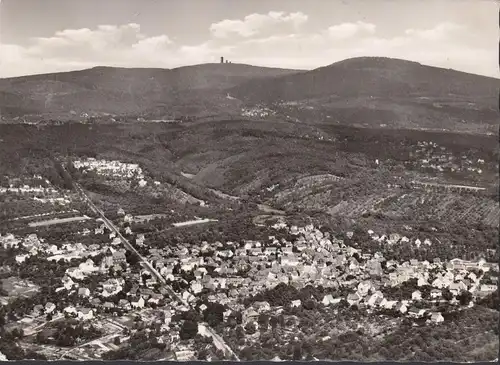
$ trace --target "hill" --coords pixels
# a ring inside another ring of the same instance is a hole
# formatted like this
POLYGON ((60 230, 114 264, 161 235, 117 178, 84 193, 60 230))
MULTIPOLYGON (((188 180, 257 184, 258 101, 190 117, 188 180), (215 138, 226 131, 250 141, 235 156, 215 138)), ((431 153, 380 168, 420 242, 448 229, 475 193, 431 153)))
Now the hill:
POLYGON ((295 70, 259 67, 240 64, 203 64, 172 69, 154 69, 99 67, 85 70, 11 78, 0 80, 0 104, 3 116, 12 117, 27 114, 46 114, 56 117, 72 112, 76 113, 99 114, 106 113, 120 115, 143 114, 175 107, 180 108, 179 113, 190 114, 189 110, 183 109, 182 106, 200 102, 201 109, 223 104, 226 94, 220 91, 251 79, 281 76, 296 72, 295 70), (216 96, 213 91, 219 91, 216 96))
POLYGON ((375 128, 413 129, 491 134, 498 134, 497 94, 500 83, 497 79, 395 59, 376 57, 360 57, 342 61, 310 71, 305 71, 259 67, 241 64, 205 64, 169 69, 135 69, 100 67, 79 71, 21 77, 0 80, 0 105, 2 116, 9 118, 22 115, 31 115, 33 119, 79 119, 82 112, 91 116, 112 115, 150 119, 173 119, 181 117, 232 119, 244 118, 284 120, 309 124, 336 124, 375 128))
POLYGON ((415 62, 396 59, 372 57, 361 57, 346 60, 313 70, 266 80, 252 80, 236 86, 230 90, 230 94, 249 105, 261 104, 270 105, 280 114, 303 121, 323 121, 329 119, 345 124, 369 125, 374 126, 381 124, 392 126, 417 127, 431 129, 448 129, 453 130, 466 128, 463 124, 469 124, 472 128, 494 126, 498 126, 497 103, 498 91, 500 80, 453 70, 423 65, 415 62))
POLYGON ((418 63, 404 60, 373 57, 360 57, 342 61, 310 71, 288 75, 272 80, 253 80, 235 87, 231 92, 236 96, 242 99, 254 102, 272 102, 280 100, 289 101, 324 97, 328 96, 337 97, 376 97, 389 98, 412 97, 466 97, 476 100, 489 101, 496 98, 500 80, 453 70, 423 65, 418 63))

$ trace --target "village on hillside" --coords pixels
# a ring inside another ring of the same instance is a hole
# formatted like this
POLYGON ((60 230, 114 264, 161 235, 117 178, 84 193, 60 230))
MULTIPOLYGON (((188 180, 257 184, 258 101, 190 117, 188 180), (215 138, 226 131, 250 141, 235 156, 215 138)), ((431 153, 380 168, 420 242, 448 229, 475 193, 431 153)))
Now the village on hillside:
MULTIPOLYGON (((270 233, 263 241, 242 237, 237 241, 158 242, 146 228, 151 220, 165 219, 162 215, 134 216, 120 207, 110 220, 87 199, 85 192, 58 188, 40 176, 27 179, 9 179, 0 192, 5 206, 0 238, 1 263, 0 323, 4 342, 2 353, 8 351, 9 359, 31 357, 43 359, 108 359, 133 358, 133 351, 142 353, 141 358, 160 360, 230 359, 235 358, 256 359, 262 356, 263 335, 280 331, 271 346, 289 349, 277 356, 304 359, 308 356, 297 343, 310 339, 312 333, 322 334, 312 342, 344 341, 340 335, 365 328, 373 337, 392 331, 404 322, 418 327, 443 326, 454 321, 458 313, 481 307, 498 291, 498 264, 484 260, 442 259, 401 261, 384 257, 384 251, 366 252, 358 245, 359 238, 390 247, 405 244, 420 248, 440 244, 428 236, 410 238, 397 232, 387 234, 370 230, 366 232, 334 232, 309 224, 301 226, 291 224, 284 218, 266 227, 270 233), (325 327, 326 319, 344 312, 343 324, 333 328, 325 327), (309 313, 321 313, 322 321, 307 320, 309 313), (18 210, 24 206, 28 215, 18 210), (291 351, 286 344, 294 344, 291 351)), ((91 171, 146 188, 148 180, 138 165, 114 162, 106 164, 91 159, 73 164, 75 168, 91 171)), ((189 220, 170 223, 173 229, 201 225, 217 224, 217 220, 193 217, 189 220)))

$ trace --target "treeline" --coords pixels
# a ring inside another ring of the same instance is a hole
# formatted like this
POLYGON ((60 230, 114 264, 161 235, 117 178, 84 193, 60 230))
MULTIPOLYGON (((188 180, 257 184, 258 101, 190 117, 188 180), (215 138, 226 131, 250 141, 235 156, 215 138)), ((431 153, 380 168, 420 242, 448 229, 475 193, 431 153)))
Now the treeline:
POLYGON ((66 168, 62 167, 64 166, 58 161, 53 160, 53 167, 48 169, 46 172, 46 177, 52 185, 65 189, 70 190, 74 190, 74 182, 72 176, 68 170, 72 171, 77 177, 77 171, 71 162, 66 163, 66 168))
POLYGON ((36 338, 37 343, 42 344, 52 344, 63 347, 73 347, 79 344, 96 339, 102 336, 103 332, 91 324, 87 325, 75 319, 71 319, 59 322, 56 322, 54 331, 50 331, 50 336, 44 331, 38 332, 36 338))

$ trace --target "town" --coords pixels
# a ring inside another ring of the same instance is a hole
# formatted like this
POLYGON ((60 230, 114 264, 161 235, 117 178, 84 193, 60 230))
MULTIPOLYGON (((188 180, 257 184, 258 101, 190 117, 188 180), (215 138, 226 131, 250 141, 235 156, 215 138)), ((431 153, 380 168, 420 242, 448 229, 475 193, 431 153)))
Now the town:
MULTIPOLYGON (((301 226, 288 223, 284 217, 266 227, 269 233, 266 239, 254 240, 243 237, 238 241, 157 242, 153 231, 143 230, 150 220, 162 220, 163 215, 133 216, 120 207, 109 220, 80 187, 73 191, 58 188, 39 176, 24 180, 8 179, 1 193, 3 200, 35 204, 37 215, 12 217, 3 225, 0 239, 2 266, 1 321, 4 338, 9 338, 9 358, 24 358, 28 352, 44 359, 112 359, 127 358, 139 350, 141 359, 172 360, 259 359, 250 354, 262 346, 262 335, 280 325, 282 337, 275 347, 296 342, 319 324, 304 324, 299 313, 320 310, 331 315, 343 310, 363 317, 382 334, 406 320, 418 326, 443 326, 459 312, 473 310, 497 293, 498 265, 481 258, 475 261, 459 259, 408 260, 404 261, 384 257, 384 251, 368 252, 358 247, 358 240, 388 246, 408 244, 416 247, 438 245, 430 238, 412 238, 396 233, 386 235, 373 232, 333 232, 308 224, 301 226), (371 324, 374 315, 384 319, 383 323, 371 324)), ((148 184, 140 166, 90 160, 82 163, 74 163, 75 168, 86 169, 111 178, 136 183, 139 190, 148 184)), ((172 229, 189 229, 192 224, 209 225, 218 221, 193 217, 188 221, 171 223, 172 229)), ((330 329, 317 341, 330 341, 334 335, 330 329)), ((299 359, 306 355, 297 355, 296 345, 291 358, 299 359)), ((359 330, 359 316, 357 322, 352 330, 359 330)))

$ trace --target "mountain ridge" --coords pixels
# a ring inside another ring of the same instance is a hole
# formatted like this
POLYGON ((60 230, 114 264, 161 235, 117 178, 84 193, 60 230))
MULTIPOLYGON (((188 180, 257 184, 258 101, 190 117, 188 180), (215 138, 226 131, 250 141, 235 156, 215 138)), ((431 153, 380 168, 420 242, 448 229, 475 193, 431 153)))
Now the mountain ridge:
POLYGON ((311 70, 298 70, 255 66, 235 63, 210 63, 186 66, 170 69, 148 68, 121 68, 98 66, 84 70, 0 79, 0 107, 3 115, 8 118, 29 114, 57 119, 73 119, 83 113, 90 115, 114 115, 166 119, 188 116, 196 118, 207 116, 241 116, 243 111, 261 105, 275 108, 266 118, 275 116, 310 123, 324 122, 333 119, 342 124, 355 124, 378 123, 382 125, 395 123, 400 127, 416 127, 435 128, 442 124, 452 128, 463 128, 459 123, 469 123, 480 128, 498 124, 496 106, 500 79, 426 65, 413 61, 383 57, 355 57, 311 70), (294 103, 298 105, 282 107, 284 103, 294 103))

